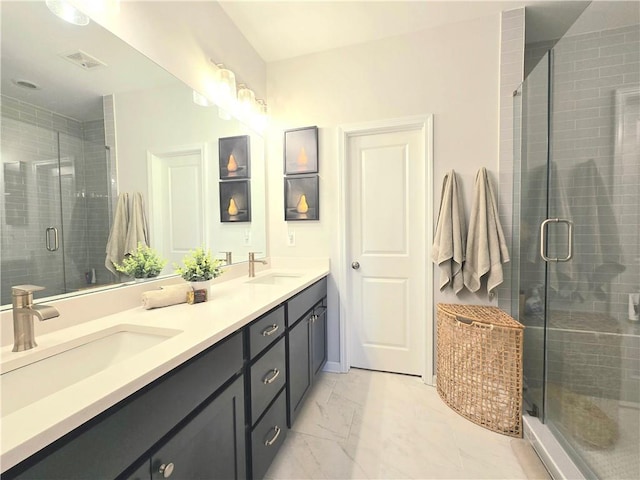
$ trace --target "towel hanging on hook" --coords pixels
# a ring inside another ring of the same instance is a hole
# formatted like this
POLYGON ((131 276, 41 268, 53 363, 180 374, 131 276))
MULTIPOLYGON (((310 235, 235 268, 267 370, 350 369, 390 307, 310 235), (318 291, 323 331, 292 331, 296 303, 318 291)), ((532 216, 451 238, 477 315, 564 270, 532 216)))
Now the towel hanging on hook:
POLYGON ((432 250, 432 262, 440 267, 440 291, 451 285, 456 295, 464 288, 463 273, 463 264, 465 260, 466 226, 461 192, 458 186, 457 177, 453 169, 444 176, 441 197, 440 207, 432 250))
POLYGON ((509 254, 499 218, 496 199, 486 168, 482 167, 477 173, 474 188, 474 194, 466 245, 466 260, 463 268, 464 284, 472 293, 480 289, 482 276, 487 275, 487 290, 491 298, 494 294, 494 290, 503 282, 503 273, 502 264, 510 261, 509 254))

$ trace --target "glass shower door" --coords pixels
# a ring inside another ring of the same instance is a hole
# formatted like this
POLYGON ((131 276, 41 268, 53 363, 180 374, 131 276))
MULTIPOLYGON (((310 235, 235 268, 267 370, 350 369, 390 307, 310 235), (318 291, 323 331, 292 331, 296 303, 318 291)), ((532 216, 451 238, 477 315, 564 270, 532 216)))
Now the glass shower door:
MULTIPOLYGON (((640 216, 640 115, 637 76, 606 76, 611 59, 601 54, 585 62, 584 57, 603 47, 600 51, 638 52, 638 42, 624 40, 638 30, 638 25, 594 34, 564 37, 554 47, 551 68, 549 177, 548 182, 548 218, 566 219, 572 223, 573 231, 560 224, 550 225, 546 239, 548 256, 562 259, 572 253, 569 261, 547 261, 546 286, 546 361, 545 422, 588 477, 600 478, 640 478, 640 357, 639 326, 629 309, 629 301, 640 287, 640 216)), ((624 68, 638 71, 638 63, 624 68)))
POLYGON ((2 257, 1 261, 2 273, 1 304, 11 304, 11 285, 34 284, 45 287, 45 291, 34 294, 35 298, 64 292, 64 263, 62 251, 62 220, 59 175, 58 136, 57 132, 14 119, 3 117, 3 131, 1 147, 2 169, 2 257))

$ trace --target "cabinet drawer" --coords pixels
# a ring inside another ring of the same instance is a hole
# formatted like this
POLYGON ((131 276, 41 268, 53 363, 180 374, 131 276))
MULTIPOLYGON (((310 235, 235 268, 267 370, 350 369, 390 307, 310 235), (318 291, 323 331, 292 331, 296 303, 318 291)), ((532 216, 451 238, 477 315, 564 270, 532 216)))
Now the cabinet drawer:
POLYGON ((275 402, 252 432, 252 458, 253 476, 254 480, 258 480, 263 478, 282 444, 287 434, 286 418, 286 398, 284 390, 282 391, 275 402))
POLYGON ((266 347, 277 339, 285 331, 285 321, 284 306, 280 306, 254 323, 249 328, 249 335, 250 357, 252 359, 266 347))
POLYGON ((287 318, 288 326, 291 326, 317 303, 326 296, 327 286, 327 279, 325 277, 298 294, 287 302, 288 314, 287 318))
POLYGON ((252 423, 255 423, 267 406, 285 384, 286 375, 285 340, 283 336, 273 347, 271 347, 264 356, 251 366, 251 401, 252 423))

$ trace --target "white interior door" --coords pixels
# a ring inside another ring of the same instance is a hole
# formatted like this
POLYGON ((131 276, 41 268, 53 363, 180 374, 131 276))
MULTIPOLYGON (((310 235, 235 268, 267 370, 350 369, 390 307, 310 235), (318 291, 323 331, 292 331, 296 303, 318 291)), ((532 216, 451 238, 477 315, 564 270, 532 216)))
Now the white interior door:
POLYGON ((188 151, 186 152, 173 152, 169 154, 150 154, 151 216, 151 243, 168 261, 166 271, 173 271, 173 263, 180 263, 187 252, 205 244, 205 215, 203 202, 202 183, 204 177, 202 155, 202 151, 188 151))
POLYGON ((423 373, 425 354, 425 284, 426 280, 425 253, 425 202, 427 186, 425 180, 426 155, 423 130, 408 129, 398 131, 366 134, 348 137, 346 147, 349 177, 349 189, 347 209, 352 267, 349 271, 350 294, 350 366, 418 375, 423 373))

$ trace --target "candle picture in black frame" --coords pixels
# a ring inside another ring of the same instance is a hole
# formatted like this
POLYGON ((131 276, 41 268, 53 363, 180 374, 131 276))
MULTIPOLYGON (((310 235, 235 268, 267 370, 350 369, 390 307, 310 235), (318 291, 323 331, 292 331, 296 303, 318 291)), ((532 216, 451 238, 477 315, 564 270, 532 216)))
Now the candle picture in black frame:
POLYGON ((287 175, 318 173, 318 126, 314 126, 288 130, 284 131, 284 174, 287 175))
POLYGON ((285 221, 314 220, 319 220, 319 179, 317 175, 299 175, 301 176, 284 177, 285 185, 284 189, 285 201, 285 221))
POLYGON ((248 135, 219 138, 218 144, 219 154, 219 175, 221 180, 243 178, 250 178, 250 144, 248 135))
POLYGON ((220 222, 251 222, 250 191, 250 180, 236 180, 232 181, 219 182, 220 192, 220 222))

